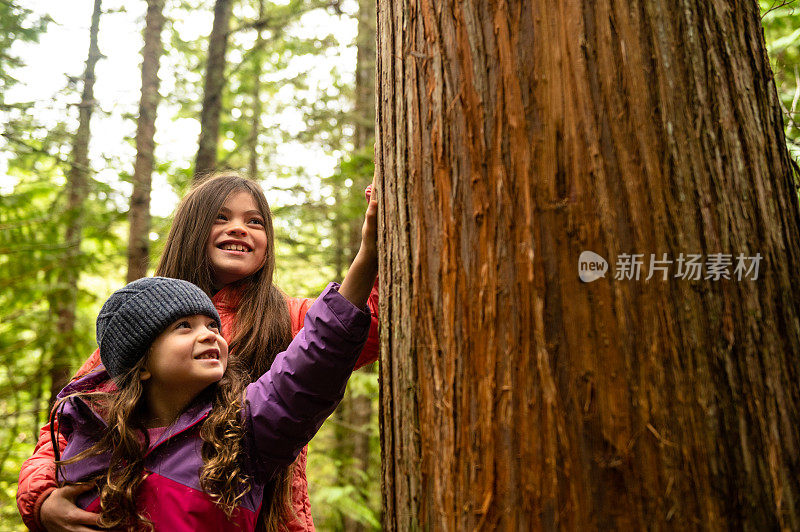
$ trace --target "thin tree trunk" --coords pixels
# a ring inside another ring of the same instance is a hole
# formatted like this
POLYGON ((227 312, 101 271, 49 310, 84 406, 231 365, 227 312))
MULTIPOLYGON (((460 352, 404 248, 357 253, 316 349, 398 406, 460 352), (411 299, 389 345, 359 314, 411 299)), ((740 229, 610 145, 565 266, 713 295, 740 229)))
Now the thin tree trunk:
MULTIPOLYGON (((358 154, 374 146, 375 136, 375 94, 376 4, 369 0, 359 0, 357 44, 357 60, 355 76, 355 103, 353 115, 354 133, 354 151, 358 154)), ((357 254, 361 241, 361 218, 352 220, 349 228, 350 248, 350 256, 351 260, 357 254)), ((354 185, 350 188, 357 197, 363 198, 363 191, 372 180, 372 176, 353 175, 354 185)))
MULTIPOLYGON (((357 44, 357 59, 355 75, 355 102, 353 114, 354 135, 353 140, 355 153, 360 154, 374 145, 375 129, 375 93, 376 3, 371 0, 359 0, 357 44)), ((343 431, 339 436, 348 439, 341 444, 353 460, 339 471, 339 485, 353 485, 360 494, 366 494, 369 488, 364 480, 369 477, 369 469, 371 457, 370 452, 370 438, 368 429, 372 416, 372 398, 368 395, 362 394, 358 395, 348 394, 345 398, 345 405, 342 414, 347 426, 365 429, 357 431, 349 430, 343 431)), ((357 254, 361 241, 362 218, 352 219, 347 230, 348 249, 350 260, 357 254)), ((353 179, 352 194, 363 200, 363 191, 372 178, 360 175, 349 176, 353 179)), ((344 530, 351 532, 361 532, 369 528, 351 517, 344 515, 344 530)), ((369 373, 374 373, 374 364, 360 370, 369 373)))
POLYGON ((52 315, 56 318, 56 339, 54 343, 50 373, 51 386, 50 391, 50 404, 70 378, 70 365, 74 349, 75 317, 78 288, 80 247, 82 242, 83 220, 83 206, 89 190, 89 160, 88 155, 90 136, 90 121, 95 104, 93 90, 95 79, 95 67, 101 56, 98 46, 98 36, 101 11, 101 0, 95 0, 91 19, 89 52, 83 77, 83 88, 79 111, 79 124, 73 140, 71 155, 71 163, 67 177, 67 215, 65 239, 68 247, 62 267, 57 277, 57 287, 50 299, 52 315))
POLYGON ((368 0, 359 0, 357 43, 357 59, 355 77, 355 93, 356 97, 354 115, 354 144, 357 151, 373 145, 375 137, 375 75, 376 31, 376 2, 368 0))
MULTIPOLYGON (((336 212, 333 222, 332 234, 335 245, 333 252, 333 265, 335 272, 334 274, 336 279, 343 279, 346 273, 346 269, 348 265, 347 258, 350 254, 351 245, 349 233, 349 228, 346 222, 341 219, 341 211, 336 212)), ((341 205, 344 197, 342 193, 343 187, 336 186, 333 191, 334 199, 336 205, 341 205)))
POLYGON ((380 0, 378 7, 378 131, 376 173, 379 178, 382 324, 381 402, 385 530, 491 530, 800 529, 800 277, 800 215, 784 141, 780 109, 766 53, 756 3, 652 0, 443 2, 380 0), (620 277, 625 253, 672 259, 666 277, 631 279, 620 277), (589 249, 610 261, 607 276, 586 284, 579 281, 578 258, 589 249), (702 278, 677 278, 680 254, 702 254, 702 278), (762 257, 759 275, 738 280, 734 268, 738 254, 762 257), (731 279, 706 279, 716 253, 732 254, 731 279))
MULTIPOLYGON (((249 175, 253 178, 258 178, 259 167, 258 162, 259 157, 258 150, 258 139, 261 128, 260 124, 262 111, 261 94, 261 77, 262 71, 260 57, 264 49, 263 27, 259 26, 257 30, 256 42, 253 49, 255 58, 254 62, 253 85, 251 94, 252 104, 251 128, 248 140, 249 156, 249 175)), ((259 21, 265 17, 265 0, 259 0, 259 21)))
POLYGON ((158 104, 160 99, 158 70, 163 49, 161 36, 164 20, 163 9, 165 0, 147 0, 148 7, 145 20, 144 43, 142 54, 142 85, 136 139, 137 152, 133 175, 133 189, 128 217, 130 227, 128 249, 128 263, 127 282, 131 282, 147 275, 149 263, 150 201, 152 172, 154 167, 154 146, 155 125, 158 104))
MULTIPOLYGON (((365 480, 370 478, 369 473, 370 461, 379 458, 378 454, 374 456, 370 452, 370 435, 369 428, 372 416, 372 396, 367 394, 349 395, 349 405, 345 412, 348 426, 353 427, 360 430, 351 430, 349 434, 351 441, 352 463, 350 467, 354 470, 349 473, 349 483, 355 487, 359 494, 365 497, 369 489, 369 483, 365 480), (361 474, 353 474, 356 470, 361 474)), ((345 516, 345 530, 352 532, 357 532, 369 530, 367 526, 348 516, 345 516)), ((372 374, 374 379, 375 363, 361 369, 360 372, 372 374)))
POLYGON ((31 396, 32 411, 31 426, 31 434, 35 435, 39 433, 39 429, 43 424, 41 419, 42 405, 43 400, 50 400, 43 397, 44 391, 44 381, 46 380, 47 366, 45 357, 40 357, 38 363, 37 369, 33 377, 33 384, 31 396))
POLYGON ((219 132, 220 116, 222 109, 222 95, 225 82, 224 74, 226 63, 225 58, 231 13, 231 0, 215 0, 214 19, 209 41, 208 55, 204 85, 204 93, 201 114, 201 129, 195 166, 195 178, 214 169, 217 161, 217 149, 219 132))

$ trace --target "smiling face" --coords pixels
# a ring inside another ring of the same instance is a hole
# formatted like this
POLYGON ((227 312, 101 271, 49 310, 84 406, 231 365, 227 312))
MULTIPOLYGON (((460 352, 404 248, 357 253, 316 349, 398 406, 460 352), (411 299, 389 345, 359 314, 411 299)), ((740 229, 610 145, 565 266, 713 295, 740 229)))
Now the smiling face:
POLYGON ((212 267, 215 288, 219 289, 226 285, 240 280, 256 272, 264 265, 267 247, 267 236, 265 228, 265 219, 252 195, 247 191, 234 191, 227 198, 218 212, 209 234, 206 244, 206 252, 212 267))
POLYGON ((193 315, 180 318, 168 326, 153 342, 147 356, 140 378, 156 389, 178 391, 191 399, 208 386, 221 380, 227 366, 228 354, 228 345, 220 333, 217 321, 213 318, 203 315, 193 315))

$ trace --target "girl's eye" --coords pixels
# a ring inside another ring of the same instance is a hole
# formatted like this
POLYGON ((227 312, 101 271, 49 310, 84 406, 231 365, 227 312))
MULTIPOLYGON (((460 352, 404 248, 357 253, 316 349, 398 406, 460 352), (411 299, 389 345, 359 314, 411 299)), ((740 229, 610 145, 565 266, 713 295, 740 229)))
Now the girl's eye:
POLYGON ((188 320, 182 320, 176 324, 176 329, 189 328, 191 328, 191 325, 188 320))
POLYGON ((227 221, 227 217, 224 214, 220 213, 219 213, 216 218, 217 221, 227 221))
POLYGON ((216 322, 210 322, 207 326, 207 328, 213 332, 219 334, 219 327, 216 322))
POLYGON ((258 218, 254 218, 250 220, 249 223, 253 224, 264 225, 264 221, 262 219, 258 218))

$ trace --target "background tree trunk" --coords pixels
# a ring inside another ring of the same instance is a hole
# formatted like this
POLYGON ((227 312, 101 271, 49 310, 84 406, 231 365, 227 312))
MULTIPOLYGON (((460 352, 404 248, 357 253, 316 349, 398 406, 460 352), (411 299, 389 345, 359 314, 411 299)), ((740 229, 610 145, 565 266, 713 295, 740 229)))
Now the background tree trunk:
MULTIPOLYGON (((375 53, 376 3, 372 0, 359 0, 357 44, 357 59, 355 75, 355 103, 353 115, 354 135, 354 153, 372 152, 375 139, 375 53)), ((351 387, 346 396, 341 413, 346 421, 344 439, 343 455, 353 458, 340 472, 339 485, 353 485, 362 498, 367 496, 370 458, 377 459, 370 452, 370 435, 369 428, 373 410, 371 396, 363 393, 354 394, 351 387)), ((357 254, 361 241, 361 229, 363 220, 360 216, 351 220, 349 227, 349 262, 357 254)), ((363 202, 363 191, 369 183, 370 177, 359 175, 351 175, 354 183, 350 192, 357 196, 359 201, 363 202)), ((345 531, 356 532, 368 530, 368 526, 345 514, 343 523, 345 531)), ((375 363, 360 370, 365 373, 372 373, 374 379, 375 363)))
MULTIPOLYGON (((375 92, 376 2, 369 0, 359 0, 358 21, 358 31, 356 40, 357 50, 357 59, 355 75, 355 103, 353 115, 354 134, 353 138, 355 154, 373 149, 375 140, 375 92)), ((356 217, 350 224, 350 253, 351 259, 357 254, 361 241, 362 217, 356 217)), ((372 176, 353 175, 354 184, 351 188, 358 197, 360 201, 363 196, 363 192, 372 180, 372 176)))
POLYGON ((356 43, 357 49, 355 80, 354 143, 356 150, 372 146, 375 139, 375 86, 376 22, 376 3, 368 0, 359 0, 358 21, 358 30, 356 43))
POLYGON ((163 50, 161 36, 164 20, 163 12, 164 0, 147 0, 148 7, 145 20, 144 43, 142 54, 142 85, 137 124, 136 144, 137 150, 133 176, 133 188, 128 216, 129 224, 128 265, 127 282, 131 282, 147 275, 149 263, 150 203, 151 181, 154 164, 154 146, 155 124, 158 104, 160 99, 159 88, 160 81, 158 75, 160 60, 163 50))
POLYGON ((200 120, 201 124, 201 129, 195 166, 195 178, 214 169, 216 164, 220 117, 222 106, 222 94, 225 82, 224 74, 226 62, 225 58, 231 14, 231 0, 216 0, 214 10, 214 19, 209 41, 207 64, 204 82, 204 94, 200 120))
POLYGON ((95 67, 101 56, 98 45, 98 37, 101 12, 101 0, 95 0, 91 19, 89 52, 83 77, 83 87, 81 101, 79 105, 79 124, 74 137, 71 153, 71 163, 67 177, 67 210, 65 240, 68 246, 62 266, 57 277, 57 286, 50 299, 52 315, 56 321, 56 336, 53 346, 52 362, 50 369, 50 403, 67 382, 71 374, 70 366, 74 348, 75 313, 77 302, 79 274, 81 270, 79 262, 83 227, 83 205, 88 195, 90 174, 89 161, 90 121, 95 104, 94 97, 95 67))
MULTIPOLYGON (((259 178, 259 168, 258 161, 260 157, 258 151, 258 141, 261 128, 262 102, 261 104, 261 75, 262 71, 261 62, 257 60, 254 62, 253 83, 251 95, 252 99, 251 122, 251 127, 247 143, 249 155, 248 165, 250 177, 255 179, 259 178)), ((258 26, 256 41, 252 52, 258 59, 263 53, 265 46, 265 41, 263 35, 263 27, 258 26)), ((265 15, 265 0, 259 0, 258 21, 264 20, 265 15)))
POLYGON ((442 2, 381 0, 378 5, 378 139, 375 174, 381 177, 380 267, 384 358, 381 365, 384 525, 387 530, 800 529, 800 387, 800 242, 798 202, 784 142, 781 117, 755 2, 654 1, 442 2), (617 280, 612 273, 588 285, 578 280, 578 256, 588 249, 612 261, 624 253, 667 255, 726 253, 763 256, 758 280, 682 280, 673 263, 668 279, 617 280))

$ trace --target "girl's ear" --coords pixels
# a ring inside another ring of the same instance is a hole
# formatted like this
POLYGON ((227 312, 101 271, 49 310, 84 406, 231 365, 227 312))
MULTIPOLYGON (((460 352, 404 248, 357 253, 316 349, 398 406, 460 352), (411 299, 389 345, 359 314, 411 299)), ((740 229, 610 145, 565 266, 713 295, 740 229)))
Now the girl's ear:
POLYGON ((148 368, 148 365, 151 352, 151 347, 146 353, 142 364, 139 370, 139 381, 145 381, 151 378, 152 375, 148 368))

